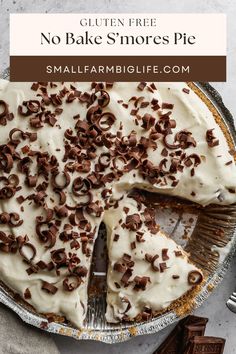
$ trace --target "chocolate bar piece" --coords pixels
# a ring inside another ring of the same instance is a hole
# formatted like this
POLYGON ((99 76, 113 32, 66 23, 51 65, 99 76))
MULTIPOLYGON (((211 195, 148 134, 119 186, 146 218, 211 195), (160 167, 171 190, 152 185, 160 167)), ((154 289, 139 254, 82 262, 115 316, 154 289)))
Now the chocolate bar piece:
POLYGON ((205 332, 206 326, 205 324, 201 325, 197 324, 192 324, 194 325, 186 325, 184 326, 183 341, 184 348, 189 341, 189 340, 195 336, 204 336, 205 332))
POLYGON ((190 340, 184 352, 184 354, 203 354, 201 353, 208 354, 223 354, 225 343, 225 339, 216 337, 210 337, 204 336, 206 337, 200 336, 196 336, 191 339, 190 340))
POLYGON ((179 353, 179 349, 181 346, 181 333, 182 329, 181 328, 178 324, 164 341, 158 348, 159 349, 155 350, 153 354, 177 354, 179 353))
MULTIPOLYGON (((191 315, 187 316, 184 320, 185 320, 184 324, 187 325, 206 325, 208 322, 208 318, 202 317, 191 315)), ((182 319, 181 323, 183 321, 182 319)))
POLYGON ((189 316, 186 321, 183 327, 183 332, 182 349, 184 349, 191 338, 195 336, 204 336, 207 322, 208 322, 208 319, 206 318, 194 316, 189 316))
POLYGON ((209 319, 205 318, 191 315, 180 321, 170 334, 165 340, 158 348, 153 354, 180 354, 185 347, 185 345, 190 338, 195 335, 199 335, 204 334, 206 325, 209 319), (186 342, 185 340, 186 337, 186 342))

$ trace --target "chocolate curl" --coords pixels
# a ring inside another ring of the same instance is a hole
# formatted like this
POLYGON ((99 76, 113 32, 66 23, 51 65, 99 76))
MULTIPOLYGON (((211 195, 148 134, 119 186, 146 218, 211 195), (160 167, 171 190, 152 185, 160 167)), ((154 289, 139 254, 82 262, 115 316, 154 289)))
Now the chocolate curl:
POLYGON ((9 185, 10 186, 7 186, 3 187, 0 191, 0 199, 8 199, 12 198, 15 194, 16 190, 15 188, 9 185))
POLYGON ((6 212, 4 212, 0 214, 0 223, 4 224, 8 224, 10 220, 10 214, 6 212))
POLYGON ((0 101, 0 111, 1 109, 0 118, 0 122, 2 118, 6 117, 6 116, 9 112, 8 107, 9 107, 7 103, 5 101, 1 100, 0 101))
POLYGON ((48 224, 53 218, 54 213, 53 209, 47 208, 43 208, 44 210, 45 218, 42 216, 37 216, 36 219, 36 224, 48 224))
POLYGON ((203 276, 201 272, 196 270, 192 270, 194 271, 189 272, 188 277, 188 281, 189 285, 199 285, 203 280, 203 276))
POLYGON ((13 187, 14 188, 16 188, 19 184, 20 180, 19 182, 19 177, 15 174, 11 174, 7 179, 9 185, 13 187))
POLYGON ((199 155, 195 154, 192 154, 188 156, 187 159, 194 160, 194 166, 196 167, 201 163, 201 159, 199 155))
POLYGON ((56 215, 60 218, 64 218, 68 216, 68 210, 66 206, 56 207, 58 206, 54 207, 54 209, 56 213, 56 215))
POLYGON ((51 257, 53 262, 58 266, 66 265, 67 260, 67 256, 65 250, 65 248, 60 248, 62 249, 58 249, 51 252, 51 257))
POLYGON ((193 134, 185 129, 181 131, 177 133, 176 133, 175 137, 175 141, 178 141, 180 144, 181 148, 185 149, 191 146, 196 147, 197 144, 195 140, 192 136, 192 135, 193 134))
POLYGON ((63 173, 64 179, 64 183, 61 185, 58 184, 56 180, 58 175, 59 175, 59 172, 56 172, 52 174, 51 181, 53 188, 56 189, 61 190, 67 187, 70 183, 70 174, 69 176, 68 172, 64 171, 61 173, 63 173))
POLYGON ((19 214, 14 212, 15 213, 10 213, 9 215, 9 219, 8 224, 12 227, 18 227, 22 225, 23 224, 23 220, 20 220, 20 218, 19 214))
POLYGON ((98 161, 99 165, 104 169, 108 167, 110 165, 111 159, 110 153, 103 153, 99 156, 98 161))
POLYGON ((28 174, 29 170, 30 164, 34 163, 33 162, 31 158, 27 156, 28 157, 25 157, 19 161, 18 166, 18 170, 22 173, 28 174))
POLYGON ((126 228, 131 230, 132 231, 136 231, 141 228, 142 223, 141 219, 139 215, 140 214, 131 214, 133 215, 129 215, 126 217, 126 221, 125 226, 126 228))
POLYGON ((63 280, 63 287, 65 291, 69 291, 70 292, 78 288, 82 282, 82 280, 79 276, 73 275, 71 275, 67 277, 63 280))
POLYGON ((128 298, 124 296, 124 297, 121 298, 121 302, 124 303, 128 304, 127 305, 126 309, 122 312, 119 311, 120 314, 126 314, 131 308, 132 307, 130 302, 128 298))
POLYGON ((105 112, 101 114, 97 122, 97 123, 99 127, 102 131, 108 131, 114 123, 116 119, 116 117, 110 112, 105 112))
POLYGON ((40 229, 44 226, 45 228, 45 224, 43 223, 40 223, 36 224, 36 232, 39 237, 39 238, 42 243, 46 243, 48 244, 44 247, 48 249, 53 247, 55 245, 56 241, 56 237, 58 230, 57 226, 53 224, 49 227, 49 229, 42 230, 40 229))
POLYGON ((24 259, 27 263, 31 263, 34 258, 35 258, 36 254, 36 249, 34 245, 28 242, 26 242, 19 246, 19 252, 20 254, 24 259), (31 254, 31 256, 30 256, 26 253, 30 252, 31 254), (25 250, 28 248, 28 251, 25 250))
POLYGON ((178 149, 180 147, 180 143, 174 144, 170 144, 172 143, 167 142, 167 136, 169 135, 165 135, 163 138, 163 142, 166 147, 170 149, 178 149))
POLYGON ((2 170, 7 173, 11 173, 10 172, 13 166, 13 158, 11 154, 0 152, 0 170, 2 170))
POLYGON ((79 197, 80 196, 88 193, 88 192, 90 188, 90 182, 86 179, 81 178, 83 177, 78 177, 73 181, 72 188, 73 194, 79 197))
POLYGON ((127 163, 127 159, 123 156, 117 156, 112 159, 112 163, 115 170, 122 173, 125 172, 127 163))
POLYGON ((24 140, 25 138, 24 134, 22 130, 17 128, 12 129, 9 133, 9 138, 11 142, 15 145, 18 145, 20 142, 21 141, 20 138, 24 140), (16 137, 18 136, 19 138, 16 137))
POLYGON ((110 102, 110 97, 107 91, 103 90, 101 90, 100 93, 100 97, 98 97, 98 104, 101 108, 105 108, 110 102))
POLYGON ((94 124, 100 117, 102 113, 102 110, 100 106, 98 105, 96 106, 94 106, 88 109, 86 116, 87 121, 91 124, 94 124))
POLYGON ((18 248, 18 246, 14 236, 13 235, 9 235, 7 236, 4 232, 0 231, 0 241, 2 241, 2 243, 0 243, 0 251, 7 253, 16 253, 18 248))
POLYGON ((59 205, 62 205, 66 203, 66 197, 65 193, 61 190, 56 190, 56 189, 53 191, 59 195, 59 205))
MULTIPOLYGON (((32 107, 34 110, 33 105, 35 104, 29 105, 28 106, 28 102, 26 101, 24 101, 21 106, 20 104, 18 107, 18 111, 19 115, 26 117, 32 114, 34 112, 31 112, 31 109, 30 111, 29 106, 32 107)), ((40 105, 39 101, 37 101, 39 104, 40 105)))

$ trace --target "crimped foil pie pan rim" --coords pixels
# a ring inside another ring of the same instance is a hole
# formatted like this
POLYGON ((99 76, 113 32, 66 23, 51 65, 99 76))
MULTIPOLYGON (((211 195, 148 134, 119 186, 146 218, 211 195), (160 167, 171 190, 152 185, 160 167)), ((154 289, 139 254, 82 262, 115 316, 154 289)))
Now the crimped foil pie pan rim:
MULTIPOLYGON (((48 323, 47 327, 42 329, 50 332, 63 335, 74 338, 78 340, 95 340, 110 344, 127 341, 134 336, 155 333, 182 318, 173 311, 169 311, 147 322, 141 323, 136 323, 120 324, 120 326, 113 329, 93 328, 78 329, 62 324, 53 322, 48 323)), ((207 280, 200 292, 195 298, 194 309, 200 306, 208 297, 212 292, 213 289, 221 282, 233 256, 236 249, 236 229, 233 230, 229 251, 222 262, 219 265, 215 271, 207 280)), ((42 328, 42 322, 47 322, 46 318, 30 311, 28 308, 15 300, 6 290, 3 286, 0 286, 0 302, 7 306, 12 310, 25 322, 39 328, 42 328)), ((220 114, 221 118, 228 128, 234 141, 234 145, 236 145, 236 133, 232 115, 225 106, 219 93, 208 83, 194 83, 212 103, 220 114)), ((1 77, 8 80, 9 74, 9 69, 4 71, 1 77)))

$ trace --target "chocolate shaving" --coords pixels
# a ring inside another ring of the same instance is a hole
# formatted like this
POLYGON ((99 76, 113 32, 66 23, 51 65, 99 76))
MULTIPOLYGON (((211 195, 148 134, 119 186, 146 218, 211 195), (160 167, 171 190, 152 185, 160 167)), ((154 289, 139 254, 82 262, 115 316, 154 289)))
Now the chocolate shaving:
POLYGON ((59 218, 63 218, 67 217, 69 213, 67 207, 64 205, 65 206, 57 207, 54 208, 56 212, 56 214, 59 218))
POLYGON ((162 109, 173 109, 174 107, 174 105, 172 104, 163 102, 162 105, 162 109))
POLYGON ((124 273, 126 270, 126 265, 119 262, 116 262, 113 267, 114 271, 121 273, 124 273))
POLYGON ((162 259, 163 261, 167 261, 169 258, 168 254, 168 250, 169 249, 165 248, 163 249, 162 250, 162 259))
POLYGON ((178 275, 172 275, 172 278, 175 280, 180 278, 180 276, 178 275))
POLYGON ((49 283, 45 281, 43 281, 42 284, 42 290, 46 291, 49 295, 50 294, 54 295, 58 290, 58 288, 51 283, 49 283))
POLYGON ((183 88, 182 90, 184 93, 189 94, 190 92, 190 90, 186 88, 183 88))
POLYGON ((161 263, 159 263, 160 271, 160 272, 164 272, 167 268, 167 266, 165 262, 161 263))
POLYGON ((141 276, 135 276, 133 282, 134 280, 135 285, 133 289, 137 291, 142 290, 142 291, 146 290, 146 288, 148 281, 149 283, 151 282, 150 277, 145 276, 139 277, 141 276))
POLYGON ((216 138, 213 133, 214 129, 210 129, 206 131, 206 140, 209 147, 211 147, 211 148, 216 146, 219 145, 219 139, 216 138))
POLYGON ((117 242, 118 241, 120 236, 118 235, 120 234, 115 234, 113 240, 113 241, 117 242))
POLYGON ((124 314, 126 314, 131 308, 132 307, 130 302, 128 298, 126 297, 122 297, 121 300, 122 303, 126 303, 127 305, 126 309, 125 310, 125 311, 119 313, 124 314))
POLYGON ((42 270, 46 269, 47 268, 47 264, 43 261, 41 260, 35 264, 42 270))
POLYGON ((155 124, 155 117, 154 117, 151 115, 147 113, 142 117, 143 124, 141 125, 143 129, 144 128, 146 130, 150 130, 155 124))
POLYGON ((175 251, 174 252, 176 257, 181 257, 183 254, 181 251, 177 250, 175 251))
POLYGON ((33 175, 35 176, 28 175, 26 179, 26 184, 30 187, 32 188, 36 186, 38 179, 38 175, 33 175))
POLYGON ((159 255, 156 254, 156 255, 152 257, 151 262, 152 269, 157 272, 159 271, 159 267, 155 265, 155 261, 159 258, 159 255))
POLYGON ((16 241, 14 236, 13 235, 9 235, 7 236, 4 232, 0 231, 0 241, 3 241, 0 244, 0 251, 4 252, 5 253, 16 253, 18 248, 18 245, 16 241))
POLYGON ((27 300, 31 299, 31 293, 29 289, 30 288, 26 288, 26 289, 24 293, 24 298, 27 300))
POLYGON ((147 84, 146 82, 140 82, 138 86, 136 87, 141 91, 143 91, 147 84))
POLYGON ((85 277, 88 273, 88 269, 84 266, 78 266, 73 269, 73 274, 75 274, 80 277, 85 277))
POLYGON ((132 275, 133 271, 131 268, 128 268, 123 275, 121 279, 121 283, 125 286, 123 287, 127 287, 129 284, 129 280, 132 275))
POLYGON ((86 206, 86 210, 88 214, 98 217, 100 217, 103 211, 103 207, 98 204, 100 203, 96 202, 92 202, 94 203, 90 203, 86 206))

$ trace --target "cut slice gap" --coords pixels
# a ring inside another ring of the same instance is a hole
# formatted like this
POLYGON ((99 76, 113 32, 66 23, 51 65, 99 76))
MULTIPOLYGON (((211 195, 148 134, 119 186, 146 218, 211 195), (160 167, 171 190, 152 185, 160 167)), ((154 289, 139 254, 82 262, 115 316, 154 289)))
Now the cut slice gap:
POLYGON ((105 224, 102 222, 99 227, 98 236, 95 242, 94 247, 91 266, 89 282, 88 287, 88 304, 87 313, 84 325, 87 328, 94 328, 104 326, 106 322, 105 318, 106 306, 107 277, 107 265, 108 261, 107 244, 107 236, 105 224))

